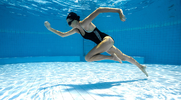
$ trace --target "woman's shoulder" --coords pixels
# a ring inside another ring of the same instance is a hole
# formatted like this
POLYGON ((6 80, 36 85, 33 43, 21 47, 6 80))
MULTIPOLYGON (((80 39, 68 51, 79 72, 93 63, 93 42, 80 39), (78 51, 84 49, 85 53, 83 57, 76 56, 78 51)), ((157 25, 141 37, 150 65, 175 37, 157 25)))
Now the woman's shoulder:
POLYGON ((92 23, 88 23, 84 20, 78 22, 82 25, 81 26, 85 27, 84 26, 86 27, 94 23, 90 22, 92 23))

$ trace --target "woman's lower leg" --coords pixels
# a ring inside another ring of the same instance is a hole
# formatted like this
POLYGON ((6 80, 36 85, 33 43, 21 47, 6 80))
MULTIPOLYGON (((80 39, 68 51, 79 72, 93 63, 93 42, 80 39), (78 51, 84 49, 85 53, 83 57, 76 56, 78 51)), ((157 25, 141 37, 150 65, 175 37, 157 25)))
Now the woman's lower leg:
POLYGON ((85 60, 90 61, 94 61, 105 60, 106 59, 113 60, 113 56, 109 56, 100 54, 97 54, 88 59, 85 60))
POLYGON ((105 60, 105 59, 117 61, 121 63, 122 63, 121 59, 114 53, 113 55, 109 56, 98 54, 91 57, 88 61, 94 61, 105 60))
POLYGON ((128 56, 124 59, 127 61, 135 65, 136 65, 139 69, 142 65, 138 63, 135 59, 129 56, 128 56))

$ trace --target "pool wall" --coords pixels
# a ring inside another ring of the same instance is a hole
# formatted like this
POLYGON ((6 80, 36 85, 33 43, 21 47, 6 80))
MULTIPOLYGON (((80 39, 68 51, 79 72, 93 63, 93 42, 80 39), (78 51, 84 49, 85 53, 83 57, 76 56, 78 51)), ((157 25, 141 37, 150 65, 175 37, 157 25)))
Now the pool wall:
MULTIPOLYGON (((150 64, 172 64, 181 65, 181 11, 180 13, 181 5, 181 0, 159 0, 161 1, 156 1, 144 9, 137 9, 133 7, 136 11, 131 13, 130 9, 124 8, 123 10, 125 13, 127 19, 125 22, 121 22, 119 18, 118 14, 114 13, 100 14, 93 22, 100 30, 110 35, 114 38, 115 42, 115 46, 121 50, 124 53, 130 56, 137 56, 144 57, 144 63, 150 64)), ((89 41, 83 39, 80 34, 75 34, 69 37, 62 38, 55 34, 47 30, 44 26, 44 21, 49 21, 52 27, 63 32, 65 32, 71 29, 66 22, 66 16, 62 17, 58 19, 52 19, 48 17, 31 15, 26 16, 18 15, 9 12, 14 9, 7 8, 7 5, 3 5, 0 10, 3 14, 1 12, 0 25, 0 58, 29 57, 37 57, 46 56, 50 57, 61 56, 79 56, 81 61, 85 61, 84 56, 96 45, 89 41)), ((91 11, 86 12, 82 10, 81 16, 81 20, 87 16, 91 11)), ((26 13, 26 9, 22 12, 26 13)))

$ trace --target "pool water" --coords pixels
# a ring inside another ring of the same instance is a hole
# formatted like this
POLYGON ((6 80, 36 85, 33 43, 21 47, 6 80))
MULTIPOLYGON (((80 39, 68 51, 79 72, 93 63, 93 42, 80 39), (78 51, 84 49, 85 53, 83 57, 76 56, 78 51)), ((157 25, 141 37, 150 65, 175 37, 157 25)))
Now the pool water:
POLYGON ((109 63, 87 62, 43 62, 41 63, 26 63, 12 64, 0 65, 0 100, 176 100, 181 99, 181 65, 166 65, 150 64, 146 64, 149 77, 146 77, 135 65, 129 64, 109 63))

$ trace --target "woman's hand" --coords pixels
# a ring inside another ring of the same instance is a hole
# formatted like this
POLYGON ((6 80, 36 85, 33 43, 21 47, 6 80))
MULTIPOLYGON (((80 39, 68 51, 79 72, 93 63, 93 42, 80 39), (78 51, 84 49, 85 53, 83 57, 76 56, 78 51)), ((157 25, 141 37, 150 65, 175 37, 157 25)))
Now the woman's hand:
POLYGON ((49 30, 51 29, 50 23, 47 21, 44 22, 45 27, 49 30))
POLYGON ((122 9, 120 9, 119 14, 121 21, 124 21, 122 22, 126 21, 125 15, 123 13, 122 9))

